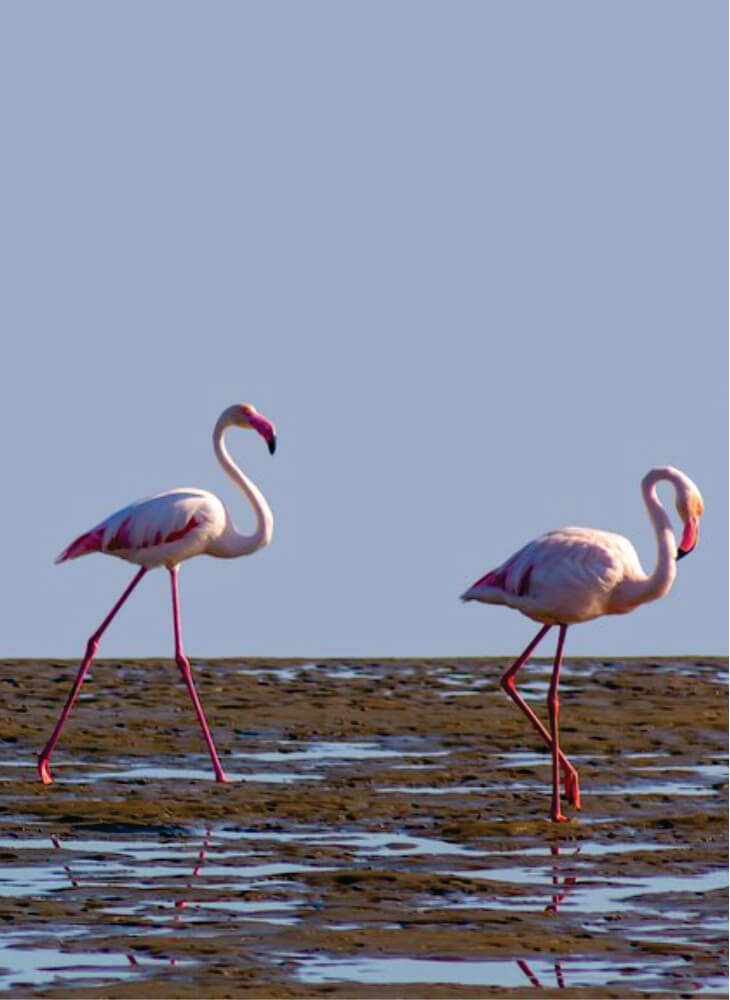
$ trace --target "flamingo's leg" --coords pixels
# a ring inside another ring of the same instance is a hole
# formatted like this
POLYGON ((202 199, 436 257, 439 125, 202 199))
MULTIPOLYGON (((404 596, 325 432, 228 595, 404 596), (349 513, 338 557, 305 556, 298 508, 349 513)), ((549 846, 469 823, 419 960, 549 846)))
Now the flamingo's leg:
POLYGON ((210 730, 207 723, 204 712, 196 691, 193 681, 190 665, 183 651, 177 582, 177 567, 172 567, 170 571, 172 590, 173 616, 175 641, 175 658, 186 685, 195 709, 210 755, 217 782, 224 782, 228 781, 222 769, 210 730))
MULTIPOLYGON (((552 740, 547 730, 531 708, 518 692, 515 687, 514 678, 518 672, 527 661, 534 650, 550 629, 551 625, 545 625, 527 647, 520 656, 503 674, 500 680, 500 684, 503 689, 526 716, 552 752, 552 740)), ((576 808, 580 809, 580 799, 578 773, 574 766, 569 762, 562 752, 559 753, 560 764, 564 771, 565 793, 567 798, 576 808)))
POLYGON ((566 817, 561 813, 560 802, 560 759, 558 718, 559 714, 558 683, 564 644, 568 626, 560 624, 559 633, 548 697, 548 703, 552 740, 552 790, 551 819, 555 822, 565 821, 566 817))
POLYGON ((516 960, 516 963, 520 969, 526 976, 535 988, 542 988, 541 982, 533 972, 527 962, 523 960, 516 960))
POLYGON ((53 780, 50 769, 50 758, 60 735, 63 726, 72 708, 97 649, 102 635, 115 616, 146 572, 146 568, 142 567, 96 631, 92 635, 88 640, 85 655, 65 705, 49 739, 40 754, 38 764, 39 774, 44 784, 50 784, 53 780))

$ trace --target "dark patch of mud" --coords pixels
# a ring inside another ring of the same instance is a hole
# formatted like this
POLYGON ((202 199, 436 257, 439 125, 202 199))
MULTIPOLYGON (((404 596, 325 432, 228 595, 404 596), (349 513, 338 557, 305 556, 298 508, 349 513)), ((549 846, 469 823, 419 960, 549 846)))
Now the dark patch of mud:
MULTIPOLYGON (((216 661, 192 665, 231 785, 216 785, 185 690, 170 661, 100 662, 94 666, 52 762, 56 784, 44 788, 37 779, 35 759, 64 701, 77 665, 42 661, 0 662, 0 929, 0 995, 151 997, 726 996, 727 944, 727 693, 724 660, 575 660, 567 662, 561 687, 562 748, 580 770, 583 809, 561 826, 548 822, 550 768, 547 752, 527 723, 495 684, 504 661, 464 660, 392 661, 216 661)), ((536 660, 519 675, 536 712, 543 713, 549 665, 536 660)))

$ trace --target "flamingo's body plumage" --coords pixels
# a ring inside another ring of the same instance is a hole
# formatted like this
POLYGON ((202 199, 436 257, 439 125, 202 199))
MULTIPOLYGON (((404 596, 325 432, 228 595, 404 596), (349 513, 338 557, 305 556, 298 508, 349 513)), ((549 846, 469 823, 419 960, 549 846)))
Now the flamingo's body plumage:
POLYGON ((529 543, 503 563, 480 579, 463 595, 465 600, 475 600, 493 604, 505 604, 520 611, 531 619, 550 625, 579 623, 607 614, 623 613, 632 609, 622 598, 621 584, 637 582, 644 577, 637 553, 627 538, 614 533, 578 527, 566 527, 543 535, 529 543))
POLYGON ((699 518, 703 512, 703 501, 695 484, 679 470, 667 466, 652 470, 642 481, 642 492, 657 537, 658 561, 653 574, 645 574, 633 545, 624 536, 595 529, 568 527, 545 534, 530 542, 501 564, 476 581, 462 596, 462 600, 509 606, 544 626, 522 655, 503 673, 501 684, 550 747, 553 754, 553 795, 551 818, 556 821, 564 819, 560 810, 559 767, 563 768, 567 798, 578 808, 580 801, 577 772, 560 751, 558 736, 558 679, 567 626, 605 615, 622 614, 666 594, 674 583, 677 560, 691 551, 697 543, 699 518), (514 687, 514 677, 547 632, 554 625, 561 627, 548 699, 551 728, 550 734, 514 687), (675 487, 677 510, 685 526, 678 549, 669 519, 656 493, 656 484, 663 480, 669 481, 675 487))
POLYGON ((194 556, 207 553, 226 527, 226 508, 219 498, 207 491, 193 488, 179 488, 137 501, 116 512, 72 542, 55 560, 59 563, 96 552, 110 554, 149 569, 161 566, 171 567, 194 556))
POLYGON ((231 426, 254 429, 264 438, 271 453, 276 449, 275 426, 248 404, 237 404, 225 410, 216 424, 213 437, 214 449, 219 462, 249 500, 256 518, 256 527, 252 535, 239 534, 223 503, 211 492, 194 488, 175 489, 133 503, 111 515, 68 545, 55 560, 60 563, 97 552, 116 556, 141 567, 136 576, 88 642, 86 653, 67 701, 55 727, 39 758, 39 772, 44 783, 51 783, 50 758, 97 648, 102 634, 147 570, 165 566, 171 577, 176 660, 191 697, 211 757, 217 781, 226 781, 193 681, 189 663, 183 651, 177 582, 178 565, 183 561, 201 554, 227 558, 250 554, 269 543, 273 529, 273 515, 263 496, 230 458, 224 444, 224 432, 231 426))

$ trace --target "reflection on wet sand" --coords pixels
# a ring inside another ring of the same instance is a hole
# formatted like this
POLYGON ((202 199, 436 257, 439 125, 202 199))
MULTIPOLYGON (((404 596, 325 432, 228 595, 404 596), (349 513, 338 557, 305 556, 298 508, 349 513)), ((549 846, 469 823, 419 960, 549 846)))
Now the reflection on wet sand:
MULTIPOLYGON (((191 881, 187 883, 187 888, 193 891, 194 887, 194 880, 199 876, 206 859, 206 852, 210 847, 211 829, 206 829, 203 843, 197 858, 197 862, 191 874, 191 881)), ((176 909, 183 910, 189 905, 189 901, 184 899, 174 900, 174 905, 176 909)), ((181 922, 181 917, 177 916, 175 919, 181 922)))
MULTIPOLYGON (((213 922, 218 906, 226 913, 249 910, 259 922, 300 926, 310 911, 307 907, 283 922, 270 915, 277 901, 260 897, 250 901, 232 899, 225 889, 232 884, 242 885, 252 870, 261 871, 259 845, 266 845, 266 851, 294 848, 297 859, 308 860, 308 852, 329 848, 361 859, 361 865, 385 855, 412 865, 450 853, 469 864, 480 852, 423 838, 404 838, 385 843, 382 835, 353 830, 237 830, 207 826, 193 853, 192 868, 185 877, 180 870, 191 851, 193 838, 187 837, 167 845, 151 842, 137 860, 130 854, 125 865, 125 883, 149 887, 139 907, 124 908, 125 912, 144 914, 153 906, 153 923, 160 927, 160 908, 168 909, 180 948, 200 924, 188 922, 188 916, 213 922), (215 887, 217 898, 212 901, 207 894, 215 887), (225 881, 219 875, 226 870, 229 876, 225 881), (181 863, 172 863, 176 853, 181 863), (174 885, 179 894, 169 892, 174 885)), ((504 961, 486 958, 478 962, 449 954, 434 958, 346 957, 324 951, 308 955, 295 951, 271 956, 296 972, 305 983, 344 981, 366 984, 399 981, 412 974, 430 983, 463 982, 485 986, 517 986, 504 961)), ((549 900, 541 910, 554 916, 580 887, 578 868, 586 858, 578 840, 561 843, 547 840, 527 854, 535 859, 550 858, 550 865, 526 865, 517 877, 535 902, 546 893, 549 900)), ((524 957, 513 961, 513 966, 534 989, 548 989, 547 970, 551 969, 556 989, 585 988, 620 972, 607 957, 581 961, 524 957)), ((331 932, 342 937, 370 926, 398 928, 397 920, 386 920, 384 911, 377 922, 347 919, 329 924, 331 932)), ((69 851, 88 856, 90 847, 103 867, 99 849, 105 842, 112 854, 126 846, 124 841, 68 841, 69 851)), ((141 974, 149 970, 149 954, 131 950, 126 953, 129 966, 141 974)), ((606 852, 587 842, 587 855, 599 858, 620 851, 631 853, 631 845, 609 845, 606 852)), ((493 872, 513 872, 509 851, 489 858, 493 872)), ((62 864, 63 873, 74 890, 86 886, 71 862, 62 864)), ((472 898, 469 909, 499 907, 500 891, 495 898, 472 898)), ((296 861, 288 867, 312 871, 337 871, 333 867, 303 865, 296 861)), ((178 966, 178 956, 160 953, 153 962, 178 966)), ((662 965, 655 959, 648 971, 654 977, 661 975, 662 965)), ((55 851, 66 849, 58 836, 50 838, 55 851)), ((664 965, 664 973, 676 975, 676 962, 664 965)), ((437 914, 435 898, 423 912, 437 914)), ((593 892, 600 888, 595 876, 588 882, 593 892)), ((90 884, 98 884, 98 873, 89 872, 90 884)), ((93 955, 85 954, 87 969, 93 966, 93 955)), ((453 871, 474 876, 473 868, 453 871)), ((503 908, 514 897, 501 896, 503 908)), ((581 906, 585 917, 591 911, 581 906)))
MULTIPOLYGON (((546 912, 557 913, 559 904, 564 900, 569 887, 576 885, 578 879, 573 875, 564 875, 561 882, 561 871, 557 866, 553 866, 552 873, 552 884, 556 889, 562 886, 563 891, 554 893, 552 897, 552 902, 545 907, 546 912)), ((560 852, 558 844, 550 844, 549 847, 550 852, 553 856, 558 857, 560 852)), ((578 844, 573 851, 576 855, 580 853, 580 847, 578 844)))
MULTIPOLYGON (((197 862, 191 874, 191 880, 186 886, 192 890, 194 885, 193 880, 197 877, 204 862, 206 849, 209 845, 210 831, 207 831, 205 840, 198 856, 197 862)), ((138 957, 134 952, 127 952, 126 957, 131 967, 136 968, 145 968, 145 961, 149 956, 138 957)), ((78 889, 80 884, 74 877, 71 864, 63 864, 63 870, 66 874, 73 888, 78 889)), ((52 835, 51 840, 53 847, 58 850, 64 849, 57 835, 52 835)), ((163 956, 162 960, 175 967, 178 963, 178 959, 173 956, 163 956)), ((187 905, 187 900, 176 900, 171 903, 177 908, 184 909, 187 905)), ((179 921, 181 917, 174 917, 179 921)))
MULTIPOLYGON (((557 914, 559 905, 565 898, 569 888, 576 885, 577 880, 574 875, 561 875, 561 871, 557 866, 553 866, 552 885, 557 890, 562 887, 563 891, 557 891, 553 893, 551 902, 545 906, 545 912, 557 914)), ((543 988, 543 985, 530 968, 529 964, 524 960, 517 960, 517 965, 525 974, 532 985, 538 988, 543 988)), ((565 979, 561 962, 557 960, 553 963, 557 987, 561 990, 565 989, 565 979)), ((558 844, 549 844, 549 849, 552 856, 559 857, 560 851, 558 844)), ((580 846, 575 846, 575 854, 580 853, 580 846)))

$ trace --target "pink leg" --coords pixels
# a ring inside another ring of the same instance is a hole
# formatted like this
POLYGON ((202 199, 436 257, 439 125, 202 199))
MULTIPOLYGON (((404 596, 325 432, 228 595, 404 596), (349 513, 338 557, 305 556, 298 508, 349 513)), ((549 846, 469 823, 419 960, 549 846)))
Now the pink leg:
POLYGON ((177 582, 177 566, 170 569, 171 580, 175 642, 175 658, 189 692, 194 707, 210 754, 217 782, 224 782, 228 781, 222 769, 212 737, 200 702, 193 681, 190 665, 183 651, 177 582))
POLYGON ((143 566, 139 571, 97 630, 88 640, 85 656, 79 670, 66 703, 49 739, 42 751, 39 758, 38 765, 40 777, 44 784, 50 784, 53 780, 50 769, 50 759, 62 729, 75 701, 89 667, 97 650, 100 638, 117 613, 147 571, 143 566))
POLYGON ((526 976, 535 988, 542 988, 542 984, 532 971, 527 962, 523 960, 516 960, 516 963, 521 970, 526 976))
MULTIPOLYGON (((527 661, 534 650, 550 629, 551 625, 545 625, 520 656, 503 674, 500 680, 500 684, 503 689, 526 716, 551 750, 553 742, 547 730, 531 708, 520 695, 515 688, 514 679, 517 673, 527 661)), ((580 796, 577 770, 570 763, 564 755, 559 751, 560 764, 564 771, 565 789, 566 797, 576 808, 580 809, 580 796)))
POLYGON ((559 625, 559 634, 552 675, 548 696, 548 706, 550 719, 552 742, 552 792, 551 819, 555 822, 566 821, 566 817, 561 813, 560 802, 560 759, 558 719, 559 715, 559 704, 558 693, 559 675, 565 638, 567 631, 567 625, 559 625))

